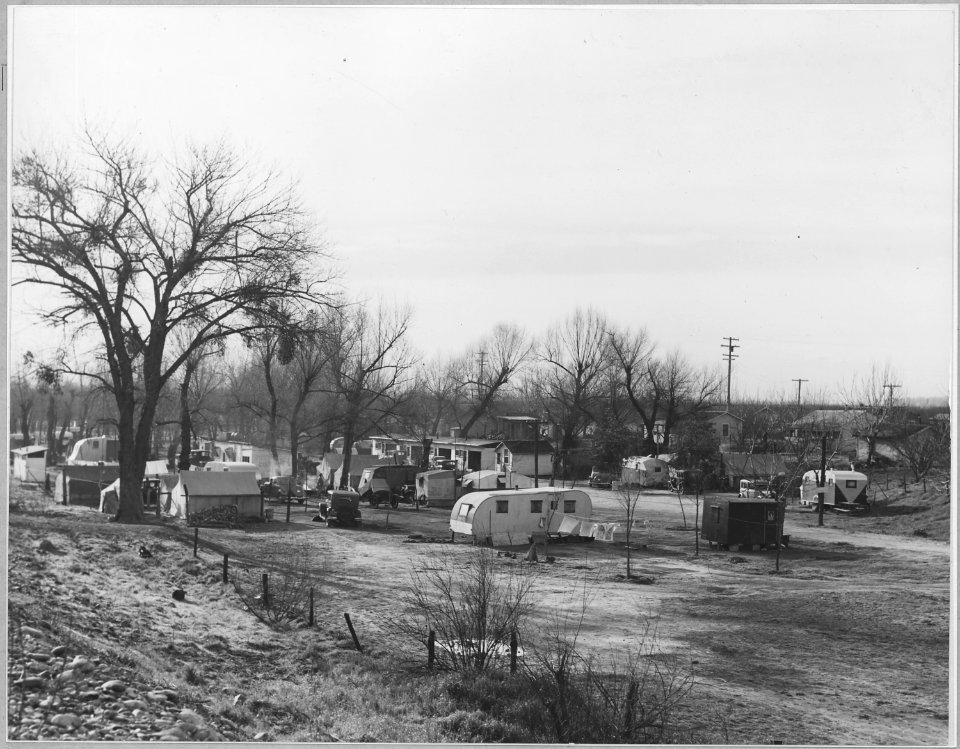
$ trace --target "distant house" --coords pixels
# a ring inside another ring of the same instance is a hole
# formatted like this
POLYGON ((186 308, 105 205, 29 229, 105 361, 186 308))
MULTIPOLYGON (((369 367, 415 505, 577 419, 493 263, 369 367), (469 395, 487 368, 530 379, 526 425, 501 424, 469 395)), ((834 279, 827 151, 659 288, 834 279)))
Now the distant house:
POLYGON ((792 422, 790 426, 790 440, 796 443, 813 440, 821 440, 826 436, 828 453, 838 453, 850 456, 856 455, 858 450, 858 436, 869 432, 871 417, 865 409, 817 409, 792 422))
POLYGON ((721 452, 727 451, 740 440, 743 419, 724 409, 723 411, 706 411, 702 414, 712 428, 718 440, 721 452))
POLYGON ((480 439, 449 437, 445 438, 438 438, 433 439, 431 450, 433 457, 438 460, 457 460, 459 469, 465 471, 500 470, 497 463, 498 449, 502 442, 497 439, 480 439))
POLYGON ((269 448, 257 446, 247 442, 232 440, 201 440, 200 449, 206 451, 209 455, 210 460, 217 461, 251 463, 257 466, 262 476, 266 477, 291 474, 292 456, 290 449, 278 448, 276 459, 269 448))
POLYGON ((552 457, 554 450, 553 445, 548 441, 542 439, 537 442, 533 440, 508 440, 503 442, 496 448, 497 454, 497 470, 502 473, 513 472, 529 476, 549 477, 552 473, 552 457))
POLYGON ((775 476, 787 473, 788 468, 782 455, 770 453, 740 453, 726 452, 721 454, 721 479, 727 489, 737 488, 741 479, 755 479, 768 480, 775 476))

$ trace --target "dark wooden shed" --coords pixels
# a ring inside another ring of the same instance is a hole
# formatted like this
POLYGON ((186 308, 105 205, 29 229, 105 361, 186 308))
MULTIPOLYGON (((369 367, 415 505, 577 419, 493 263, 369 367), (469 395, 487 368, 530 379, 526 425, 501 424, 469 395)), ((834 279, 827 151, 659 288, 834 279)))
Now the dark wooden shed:
POLYGON ((712 549, 714 543, 722 549, 729 549, 732 544, 748 549, 755 546, 776 548, 779 530, 781 543, 785 546, 789 538, 782 535, 783 514, 781 505, 775 500, 759 499, 715 498, 705 501, 701 529, 701 538, 709 542, 712 549))

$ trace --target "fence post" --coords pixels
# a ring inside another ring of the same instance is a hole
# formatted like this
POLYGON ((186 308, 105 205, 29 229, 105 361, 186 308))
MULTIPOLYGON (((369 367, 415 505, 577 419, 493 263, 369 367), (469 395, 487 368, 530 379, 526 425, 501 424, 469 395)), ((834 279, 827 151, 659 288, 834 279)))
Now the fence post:
POLYGON ((290 522, 291 497, 291 491, 288 487, 286 507, 286 523, 290 522))
POLYGON ((362 647, 359 641, 352 623, 349 613, 343 613, 350 632, 352 638, 356 648, 359 652, 363 652, 362 647))
POLYGON ((194 541, 193 552, 193 556, 196 558, 198 555, 198 548, 199 528, 195 527, 194 541))
POLYGON ((432 669, 435 661, 435 631, 430 629, 428 636, 427 648, 428 650, 428 669, 432 669))
POLYGON ((225 553, 223 556, 222 575, 222 582, 227 584, 228 580, 228 554, 225 553))
POLYGON ((516 631, 514 629, 511 633, 510 648, 510 669, 511 673, 515 673, 517 668, 517 661, 518 643, 516 631))
POLYGON ((268 578, 268 574, 263 572, 262 577, 262 600, 264 608, 269 608, 269 599, 268 578))
POLYGON ((308 619, 309 626, 313 626, 315 621, 314 616, 314 588, 311 587, 309 590, 309 621, 308 619))

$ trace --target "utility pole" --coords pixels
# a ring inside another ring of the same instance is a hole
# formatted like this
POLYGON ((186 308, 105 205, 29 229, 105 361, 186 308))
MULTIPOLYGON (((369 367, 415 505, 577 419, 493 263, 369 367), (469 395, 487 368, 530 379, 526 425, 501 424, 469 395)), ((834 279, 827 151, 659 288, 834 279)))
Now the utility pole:
POLYGON ((727 336, 725 344, 721 346, 727 350, 723 357, 728 363, 727 390, 727 396, 726 401, 727 409, 729 409, 731 400, 731 383, 732 363, 733 359, 738 358, 739 355, 734 353, 734 349, 741 347, 732 342, 740 339, 727 336))
POLYGON ((801 387, 803 382, 807 382, 810 380, 799 378, 791 380, 798 383, 798 405, 797 418, 799 419, 801 416, 801 387))
POLYGON ((883 388, 889 390, 888 405, 892 405, 893 399, 893 390, 902 386, 899 384, 884 384, 883 388))

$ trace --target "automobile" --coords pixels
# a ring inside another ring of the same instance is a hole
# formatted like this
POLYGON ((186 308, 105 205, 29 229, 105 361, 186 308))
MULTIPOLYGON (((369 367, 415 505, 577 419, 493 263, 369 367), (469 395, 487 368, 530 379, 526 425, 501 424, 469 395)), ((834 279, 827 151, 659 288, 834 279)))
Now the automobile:
POLYGON ((412 504, 416 502, 416 477, 420 470, 418 466, 402 464, 386 464, 388 465, 372 466, 363 470, 358 487, 358 492, 361 499, 368 500, 371 507, 377 508, 381 503, 389 503, 392 508, 396 508, 400 502, 412 504))
POLYGON ((320 502, 318 508, 318 515, 314 517, 314 521, 326 523, 328 527, 333 525, 350 526, 360 526, 362 521, 359 506, 360 498, 358 493, 352 490, 332 490, 327 493, 327 498, 320 502))
POLYGON ((740 482, 738 496, 740 498, 768 498, 774 495, 770 490, 769 481, 742 479, 740 482))
POLYGON ((588 486, 591 488, 612 488, 614 478, 614 474, 610 472, 600 471, 593 470, 588 479, 588 486))
POLYGON ((301 504, 305 502, 306 493, 303 485, 293 476, 274 476, 266 479, 262 481, 260 486, 262 494, 264 498, 285 500, 289 496, 301 504))

